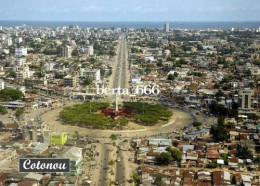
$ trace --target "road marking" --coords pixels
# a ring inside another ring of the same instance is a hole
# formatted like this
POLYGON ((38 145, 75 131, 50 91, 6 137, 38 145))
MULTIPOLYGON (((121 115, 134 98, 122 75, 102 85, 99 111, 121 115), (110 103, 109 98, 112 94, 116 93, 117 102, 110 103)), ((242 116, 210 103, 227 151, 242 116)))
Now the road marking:
POLYGON ((175 119, 173 122, 163 125, 162 128, 166 127, 175 123, 175 119))
POLYGON ((148 130, 146 129, 139 129, 137 130, 124 130, 120 131, 108 130, 106 130, 101 132, 106 132, 111 133, 109 132, 118 133, 133 132, 140 132, 148 130))

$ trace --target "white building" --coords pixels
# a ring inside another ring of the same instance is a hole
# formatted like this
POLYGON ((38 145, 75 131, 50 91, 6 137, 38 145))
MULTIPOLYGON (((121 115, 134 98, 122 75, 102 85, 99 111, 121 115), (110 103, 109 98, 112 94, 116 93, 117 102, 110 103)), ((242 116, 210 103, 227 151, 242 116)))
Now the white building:
POLYGON ((98 69, 88 69, 80 68, 79 72, 79 76, 82 77, 87 77, 93 79, 91 80, 99 81, 101 78, 100 70, 98 69))
POLYGON ((169 22, 168 24, 167 22, 164 26, 164 30, 165 32, 169 32, 170 28, 169 22))
POLYGON ((141 78, 140 78, 139 74, 132 74, 131 77, 131 84, 139 84, 141 82, 141 78))
POLYGON ((25 64, 26 60, 22 58, 19 58, 14 61, 14 62, 16 66, 23 66, 25 64))
POLYGON ((0 48, 0 54, 9 54, 9 49, 6 49, 0 48))
POLYGON ((86 48, 81 48, 80 47, 79 52, 82 53, 86 54, 90 56, 94 55, 94 51, 93 46, 89 46, 86 48))
POLYGON ((5 45, 7 46, 11 46, 13 43, 11 38, 7 38, 4 42, 5 45))
POLYGON ((255 90, 247 88, 245 89, 239 90, 239 94, 240 100, 239 98, 240 102, 239 109, 243 111, 247 111, 246 112, 251 110, 253 101, 254 91, 255 90))
POLYGON ((153 56, 149 56, 144 58, 145 62, 151 62, 155 61, 155 60, 153 56))
POLYGON ((69 40, 69 44, 73 46, 76 46, 76 44, 75 40, 69 40))
POLYGON ((71 58, 72 50, 72 48, 71 47, 66 45, 67 46, 62 47, 62 57, 67 58, 71 58))
POLYGON ((44 65, 44 67, 46 70, 47 71, 53 71, 53 69, 55 64, 50 62, 46 62, 44 65))
POLYGON ((88 46, 87 49, 87 54, 90 55, 94 55, 94 50, 93 46, 88 46))
POLYGON ((15 51, 15 56, 21 57, 22 56, 27 56, 28 55, 27 52, 27 48, 16 48, 15 51))
POLYGON ((15 38, 15 43, 19 43, 18 44, 23 42, 23 38, 22 37, 19 37, 15 38))
POLYGON ((71 77, 73 76, 68 75, 63 78, 64 82, 64 86, 75 87, 77 86, 77 77, 75 76, 71 77))
POLYGON ((30 71, 29 66, 16 66, 15 65, 14 70, 16 73, 16 78, 18 79, 22 79, 29 78, 33 75, 32 74, 30 71))
POLYGON ((4 80, 0 79, 0 90, 3 90, 5 88, 5 84, 4 80))
POLYGON ((83 152, 82 154, 83 149, 78 147, 68 147, 68 148, 66 147, 63 151, 58 157, 59 158, 66 158, 70 159, 70 171, 72 174, 76 174, 80 173, 80 168, 81 162, 83 159, 83 152))
POLYGON ((50 31, 48 34, 49 37, 56 37, 56 32, 54 31, 50 31))

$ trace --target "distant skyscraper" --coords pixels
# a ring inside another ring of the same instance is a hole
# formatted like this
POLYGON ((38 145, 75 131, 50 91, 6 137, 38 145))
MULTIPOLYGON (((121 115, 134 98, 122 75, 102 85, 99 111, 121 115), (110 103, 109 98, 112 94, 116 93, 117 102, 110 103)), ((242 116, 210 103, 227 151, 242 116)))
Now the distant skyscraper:
POLYGON ((94 55, 94 51, 93 46, 88 46, 87 49, 87 54, 91 56, 94 55))
POLYGON ((66 46, 62 47, 62 57, 66 58, 70 58, 71 56, 72 50, 70 46, 66 46))
POLYGON ((240 101, 239 108, 240 110, 245 111, 250 111, 250 110, 252 107, 253 98, 254 94, 254 89, 244 88, 246 89, 243 89, 239 90, 240 101))
POLYGON ((164 30, 165 32, 169 32, 170 28, 169 22, 168 24, 167 22, 164 26, 164 30))

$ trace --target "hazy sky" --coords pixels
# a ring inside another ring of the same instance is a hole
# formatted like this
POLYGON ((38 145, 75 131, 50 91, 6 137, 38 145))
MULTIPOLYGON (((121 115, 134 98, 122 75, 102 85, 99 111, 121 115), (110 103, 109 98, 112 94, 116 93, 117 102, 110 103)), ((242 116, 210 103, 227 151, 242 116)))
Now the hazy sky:
POLYGON ((260 21, 260 0, 0 0, 0 20, 51 20, 58 21, 62 20, 67 21, 260 21))

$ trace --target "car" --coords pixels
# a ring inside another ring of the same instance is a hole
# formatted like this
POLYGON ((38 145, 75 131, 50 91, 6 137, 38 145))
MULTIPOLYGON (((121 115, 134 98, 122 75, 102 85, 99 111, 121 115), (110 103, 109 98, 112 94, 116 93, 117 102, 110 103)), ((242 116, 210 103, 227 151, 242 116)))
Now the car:
POLYGON ((117 162, 120 162, 122 160, 119 158, 117 158, 117 162))

